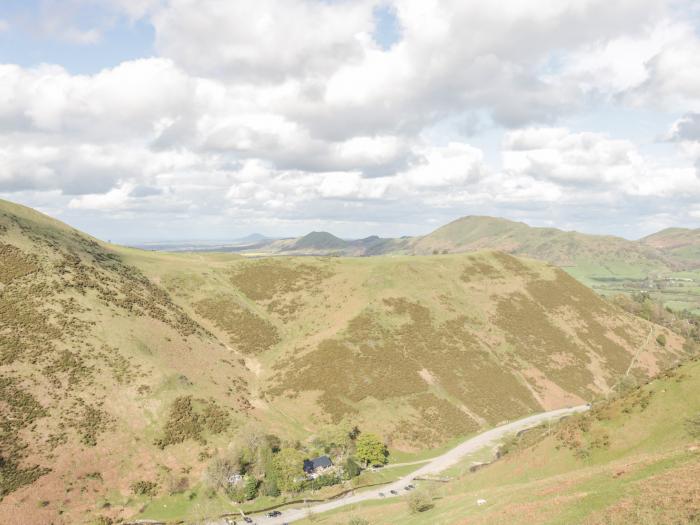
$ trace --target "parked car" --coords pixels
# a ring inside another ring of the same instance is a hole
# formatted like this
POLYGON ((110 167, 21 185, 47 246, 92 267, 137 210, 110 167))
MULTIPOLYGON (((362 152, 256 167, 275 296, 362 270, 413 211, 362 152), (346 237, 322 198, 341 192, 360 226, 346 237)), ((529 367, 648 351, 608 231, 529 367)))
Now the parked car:
POLYGON ((378 493, 379 497, 385 497, 385 494, 382 492, 380 492, 378 493))
POLYGON ((390 493, 394 495, 398 495, 398 492, 397 491, 392 489, 391 491, 390 489, 390 493))
POLYGON ((405 490, 411 490, 415 489, 415 486, 412 484, 408 484, 405 488, 405 490))
POLYGON ((253 523, 253 519, 249 517, 244 517, 244 521, 247 523, 253 523))
POLYGON ((281 516, 282 513, 281 512, 277 510, 273 510, 273 511, 267 513, 267 516, 270 517, 276 517, 281 516))

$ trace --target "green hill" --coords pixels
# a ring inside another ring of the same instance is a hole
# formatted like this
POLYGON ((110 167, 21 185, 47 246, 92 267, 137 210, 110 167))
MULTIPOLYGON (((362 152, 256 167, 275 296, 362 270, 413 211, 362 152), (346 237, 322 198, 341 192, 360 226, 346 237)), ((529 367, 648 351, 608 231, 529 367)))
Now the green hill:
POLYGON ((293 244, 292 249, 296 251, 312 250, 313 251, 323 251, 347 248, 349 243, 327 232, 312 232, 300 238, 293 244))
POLYGON ((670 262, 655 248, 614 236, 589 235, 576 232, 568 232, 553 228, 539 228, 500 218, 469 216, 452 222, 417 240, 414 245, 416 253, 448 252, 452 253, 487 249, 503 251, 517 255, 543 260, 561 267, 575 267, 589 278, 602 277, 645 277, 653 272, 668 271, 671 267, 670 262))
POLYGON ((683 341, 673 335, 665 349, 649 341, 650 325, 617 309, 561 271, 538 262, 492 252, 438 256, 339 258, 305 257, 238 259, 204 273, 173 260, 168 264, 150 262, 151 253, 131 251, 125 258, 172 293, 173 300, 245 359, 246 366, 256 374, 252 403, 276 432, 286 432, 291 425, 302 438, 325 424, 352 423, 385 436, 393 447, 411 451, 436 445, 506 419, 549 408, 578 403, 605 391, 624 373, 638 349, 643 357, 635 361, 635 373, 644 377, 673 360, 683 341))
POLYGON ((700 268, 700 229, 672 228, 666 229, 641 239, 644 244, 664 252, 669 257, 684 267, 695 268, 700 268))
POLYGON ((583 234, 578 232, 547 228, 532 227, 524 223, 493 217, 469 216, 454 221, 422 237, 406 237, 398 239, 383 239, 376 237, 350 241, 344 241, 325 233, 313 233, 303 238, 274 241, 257 245, 248 250, 256 254, 286 254, 364 256, 389 255, 423 255, 457 253, 469 253, 486 250, 496 250, 511 254, 535 259, 559 266, 581 282, 602 294, 631 293, 640 292, 649 293, 669 307, 678 310, 700 311, 700 230, 670 229, 638 241, 633 241, 613 236, 583 234))

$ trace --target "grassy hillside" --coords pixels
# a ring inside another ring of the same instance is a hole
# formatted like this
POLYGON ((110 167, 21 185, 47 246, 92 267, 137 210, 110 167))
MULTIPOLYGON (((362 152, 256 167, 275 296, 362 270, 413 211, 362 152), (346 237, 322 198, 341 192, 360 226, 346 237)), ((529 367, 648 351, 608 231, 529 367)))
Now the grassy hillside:
POLYGON ((41 523, 80 523, 95 512, 99 502, 111 502, 116 495, 124 495, 124 514, 135 512, 128 500, 132 482, 174 476, 196 479, 200 468, 196 457, 213 443, 225 442, 225 434, 243 420, 247 402, 247 372, 211 334, 169 298, 169 294, 127 263, 114 249, 31 210, 2 201, 0 207, 0 464, 0 523, 41 523), (175 399, 189 400, 183 417, 192 423, 186 436, 198 439, 183 446, 180 425, 168 423, 175 399), (155 444, 158 439, 170 440, 163 451, 155 444), (189 466, 193 469, 184 475, 180 469, 189 466))
POLYGON ((483 249, 493 249, 545 261, 563 268, 572 276, 602 294, 646 292, 673 309, 700 312, 700 238, 697 230, 671 229, 635 242, 612 236, 590 235, 549 228, 535 228, 522 223, 492 217, 464 217, 438 229, 430 234, 414 241, 413 250, 418 253, 466 252, 483 249))
MULTIPOLYGON (((423 237, 405 237, 397 239, 383 239, 375 236, 351 241, 343 240, 325 232, 314 232, 297 239, 271 240, 233 249, 249 255, 322 255, 348 256, 397 255, 424 255, 473 252, 487 250, 495 250, 548 262, 564 269, 578 280, 603 294, 643 292, 653 293, 654 297, 673 309, 700 312, 700 230, 668 229, 638 241, 632 241, 613 236, 591 235, 551 228, 539 228, 501 218, 469 216, 452 222, 423 237)), ((217 250, 232 251, 228 247, 217 250)))
POLYGON ((644 244, 663 251, 666 255, 685 267, 696 268, 700 267, 700 229, 672 228, 666 229, 641 239, 644 244))
POLYGON ((446 440, 516 416, 579 402, 609 389, 631 365, 630 373, 645 377, 673 360, 682 346, 682 339, 669 333, 667 347, 661 348, 650 335, 653 326, 618 310, 561 271, 534 261, 526 261, 495 252, 428 257, 230 259, 225 263, 198 268, 173 255, 123 250, 124 258, 165 287, 180 306, 235 351, 242 353, 247 367, 255 373, 251 401, 259 416, 276 432, 295 431, 300 438, 327 423, 351 422, 384 435, 393 447, 410 450, 438 445, 446 440))
POLYGON ((612 276, 645 277, 650 273, 669 269, 669 264, 660 252, 636 242, 612 236, 589 235, 550 228, 538 228, 500 218, 470 216, 456 220, 419 239, 415 244, 416 253, 431 253, 435 251, 461 252, 485 249, 497 250, 546 261, 561 267, 576 267, 584 269, 590 277, 608 277, 612 276))
POLYGON ((504 524, 675 525, 696 524, 700 518, 700 396, 700 363, 696 360, 659 376, 651 382, 608 401, 598 401, 588 414, 570 418, 557 425, 540 427, 508 442, 504 458, 476 472, 470 472, 470 461, 446 473, 454 479, 446 484, 423 482, 418 488, 433 493, 433 509, 412 515, 405 501, 385 501, 316 517, 314 524, 347 524, 351 517, 364 517, 373 525, 405 524, 409 525, 504 524), (478 506, 477 499, 486 499, 486 504, 478 506))
POLYGON ((291 257, 248 259, 230 254, 149 252, 104 244, 27 208, 0 201, 0 416, 0 523, 14 523, 12 516, 20 515, 29 523, 89 523, 99 514, 115 518, 135 515, 152 494, 177 493, 181 503, 200 504, 202 476, 210 462, 242 436, 241 430, 254 424, 287 443, 304 442, 326 425, 353 425, 380 434, 394 450, 421 451, 507 419, 550 408, 573 404, 606 392, 626 375, 643 379, 682 355, 683 339, 668 332, 664 347, 655 341, 661 329, 619 310, 559 270, 542 263, 493 252, 439 256, 351 258, 291 257))

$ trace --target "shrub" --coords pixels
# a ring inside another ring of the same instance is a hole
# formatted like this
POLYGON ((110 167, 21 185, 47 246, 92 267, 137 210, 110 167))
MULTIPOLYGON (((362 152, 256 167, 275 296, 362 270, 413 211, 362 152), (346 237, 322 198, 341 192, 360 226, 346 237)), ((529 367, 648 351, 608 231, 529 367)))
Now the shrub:
POLYGON ((348 458, 344 465, 344 473, 346 479, 351 479, 356 477, 360 475, 361 469, 357 464, 352 458, 348 458))
POLYGON ((657 342, 660 346, 665 347, 667 343, 667 339, 665 334, 662 333, 658 335, 656 339, 657 342))
POLYGON ((140 480, 131 484, 131 490, 134 495, 143 495, 147 496, 152 497, 156 496, 158 487, 157 483, 150 481, 140 480))
POLYGON ((419 489, 410 493, 407 499, 407 504, 412 514, 424 512, 433 508, 432 499, 428 493, 423 490, 419 489))
POLYGON ((202 423, 200 416, 194 412, 191 396, 183 396, 175 399, 170 409, 169 417, 164 429, 164 436, 155 440, 155 445, 162 449, 169 445, 183 442, 189 438, 197 440, 201 439, 202 423))
POLYGON ((277 482, 275 478, 266 479, 266 478, 262 485, 262 493, 266 496, 273 497, 277 497, 280 495, 280 491, 277 482))
POLYGON ((686 420, 685 425, 686 430, 689 435, 694 438, 700 438, 700 413, 697 413, 696 415, 686 420))
POLYGON ((369 525, 369 521, 363 518, 359 517, 351 517, 349 521, 348 520, 348 525, 369 525))
POLYGON ((309 488, 318 489, 323 487, 330 486, 338 484, 342 481, 338 475, 331 473, 327 474, 324 474, 317 477, 315 479, 304 482, 304 488, 309 488))

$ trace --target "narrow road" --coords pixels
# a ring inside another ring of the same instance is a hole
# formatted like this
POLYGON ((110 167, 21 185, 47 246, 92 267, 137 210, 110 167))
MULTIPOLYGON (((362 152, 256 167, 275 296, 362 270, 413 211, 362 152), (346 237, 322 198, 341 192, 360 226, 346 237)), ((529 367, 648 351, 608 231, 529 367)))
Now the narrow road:
MULTIPOLYGON (((257 525, 280 525, 300 520, 307 517, 309 508, 316 514, 374 499, 383 499, 399 497, 408 494, 403 488, 417 478, 438 474, 460 462, 466 455, 480 450, 485 447, 494 445, 508 435, 537 425, 547 420, 559 418, 588 410, 587 404, 575 407, 560 409, 538 414, 491 429, 469 439, 442 455, 428 461, 426 465, 388 485, 356 494, 352 494, 329 502, 312 505, 307 508, 293 508, 282 511, 282 516, 275 518, 269 518, 265 516, 251 516, 257 525), (399 493, 395 496, 391 494, 391 489, 399 493), (380 492, 386 496, 379 496, 380 492)), ((226 525, 223 519, 210 522, 210 525, 226 525)), ((243 521, 238 517, 237 522, 243 521)))

